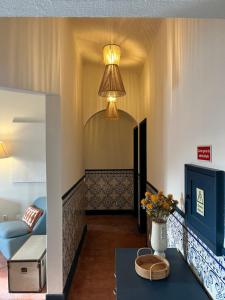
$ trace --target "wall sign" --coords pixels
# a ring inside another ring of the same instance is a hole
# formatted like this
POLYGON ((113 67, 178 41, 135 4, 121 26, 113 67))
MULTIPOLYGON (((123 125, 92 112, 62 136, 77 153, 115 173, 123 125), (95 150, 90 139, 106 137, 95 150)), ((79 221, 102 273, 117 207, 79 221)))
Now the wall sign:
POLYGON ((209 145, 207 146, 198 146, 197 149, 197 156, 198 160, 211 161, 211 146, 209 145))
POLYGON ((204 190, 197 188, 196 189, 196 209, 197 213, 203 216, 204 216, 204 190))

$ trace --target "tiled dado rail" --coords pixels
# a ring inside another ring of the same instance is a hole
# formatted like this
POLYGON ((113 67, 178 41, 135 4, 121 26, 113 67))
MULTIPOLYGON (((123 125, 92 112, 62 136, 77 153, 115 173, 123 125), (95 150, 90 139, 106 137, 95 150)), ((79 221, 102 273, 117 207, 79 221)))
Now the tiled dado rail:
POLYGON ((133 210, 133 169, 103 169, 105 170, 98 169, 95 170, 86 170, 85 174, 86 176, 86 181, 87 191, 86 196, 87 206, 87 210, 133 210))
POLYGON ((75 258, 77 254, 80 242, 82 239, 82 235, 84 231, 85 226, 85 222, 84 217, 86 206, 85 199, 86 185, 83 176, 71 189, 70 191, 63 196, 63 281, 65 286, 69 274, 75 258))
MULTIPOLYGON (((176 247, 181 252, 193 271, 197 276, 211 297, 216 300, 225 300, 225 256, 217 257, 185 224, 185 222, 183 214, 176 211, 173 215, 171 215, 167 223, 168 241, 168 247, 176 247)), ((154 193, 157 190, 148 183, 147 184, 147 190, 154 193)))

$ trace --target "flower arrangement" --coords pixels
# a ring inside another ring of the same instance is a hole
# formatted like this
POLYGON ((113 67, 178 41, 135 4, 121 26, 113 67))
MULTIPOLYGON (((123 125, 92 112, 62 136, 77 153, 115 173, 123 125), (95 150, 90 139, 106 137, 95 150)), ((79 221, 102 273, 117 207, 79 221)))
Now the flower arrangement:
POLYGON ((144 210, 145 208, 148 215, 151 216, 152 220, 158 223, 165 223, 167 220, 168 216, 174 212, 176 207, 178 203, 178 201, 174 200, 172 194, 170 194, 166 197, 163 193, 164 192, 158 192, 158 194, 153 194, 149 192, 145 192, 145 199, 142 199, 141 202, 142 207, 144 210))

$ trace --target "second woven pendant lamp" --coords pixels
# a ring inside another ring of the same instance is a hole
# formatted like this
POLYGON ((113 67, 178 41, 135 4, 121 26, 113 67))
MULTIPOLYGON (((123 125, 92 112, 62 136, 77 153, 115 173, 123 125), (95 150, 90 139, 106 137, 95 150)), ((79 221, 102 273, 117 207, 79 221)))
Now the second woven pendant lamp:
POLYGON ((113 100, 109 98, 107 101, 107 107, 105 111, 105 115, 107 119, 116 120, 120 119, 119 118, 119 114, 117 109, 116 100, 113 99, 113 100))

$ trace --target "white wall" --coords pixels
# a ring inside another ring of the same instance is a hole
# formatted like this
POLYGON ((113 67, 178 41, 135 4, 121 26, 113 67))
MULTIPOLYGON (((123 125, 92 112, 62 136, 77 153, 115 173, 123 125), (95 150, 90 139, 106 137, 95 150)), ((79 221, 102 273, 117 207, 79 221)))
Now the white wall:
POLYGON ((107 119, 105 115, 105 111, 102 111, 93 116, 87 123, 85 127, 84 136, 84 149, 85 165, 85 169, 133 169, 133 129, 136 125, 136 123, 126 112, 119 111, 119 120, 113 120, 107 119))
POLYGON ((63 162, 62 169, 63 174, 62 179, 62 195, 83 175, 83 163, 81 146, 82 144, 82 103, 80 98, 81 90, 81 60, 75 45, 74 40, 72 20, 64 18, 0 18, 0 40, 4 41, 0 46, 0 86, 47 93, 59 94, 62 105, 61 109, 62 129, 62 149, 61 153, 63 162))
POLYGON ((224 72, 225 68, 225 20, 190 20, 179 19, 164 21, 150 53, 150 66, 149 70, 150 80, 144 84, 150 85, 150 108, 148 112, 148 180, 158 188, 174 194, 177 199, 181 199, 184 192, 184 163, 192 163, 225 170, 225 162, 224 158, 225 148, 224 132, 225 124, 224 112, 225 106, 224 72), (212 162, 197 161, 197 145, 212 145, 212 162))
MULTIPOLYGON (((69 19, 45 18, 0 18, 0 40, 5 42, 0 44, 0 86, 27 90, 60 95, 61 116, 60 129, 56 132, 61 136, 60 144, 61 150, 58 154, 58 149, 51 148, 54 155, 60 155, 59 160, 63 163, 59 166, 60 184, 58 182, 56 187, 60 188, 60 196, 52 197, 47 201, 54 201, 48 204, 51 209, 48 212, 48 218, 52 221, 51 225, 48 229, 48 240, 53 246, 48 248, 48 257, 57 257, 57 265, 51 259, 47 267, 48 284, 48 293, 53 294, 61 293, 63 289, 62 274, 62 210, 60 210, 62 203, 61 197, 83 174, 82 141, 81 103, 79 97, 79 91, 80 83, 78 83, 80 76, 79 57, 75 50, 74 46, 73 33, 71 28, 69 19), (57 224, 57 230, 55 230, 54 224, 57 224)), ((51 122, 51 111, 48 111, 48 116, 51 122)), ((54 111, 54 105, 48 109, 54 111)))
POLYGON ((46 92, 59 92, 59 37, 60 33, 59 24, 59 20, 55 18, 0 18, 0 38, 2 42, 0 48, 0 64, 1 68, 0 75, 0 86, 46 92))
POLYGON ((61 135, 62 171, 62 195, 75 184, 84 174, 83 149, 83 126, 82 115, 83 105, 81 97, 82 87, 81 88, 82 78, 82 63, 80 54, 77 50, 75 41, 74 41, 72 21, 66 19, 60 26, 61 31, 60 46, 60 94, 62 99, 61 104, 61 120, 62 130, 61 135))
POLYGON ((14 92, 7 90, 0 90, 0 140, 6 143, 7 148, 10 154, 10 158, 0 159, 0 220, 2 220, 3 215, 7 215, 9 220, 16 219, 16 215, 22 215, 27 206, 32 203, 38 197, 46 195, 46 179, 45 138, 45 99, 44 95, 38 94, 31 94, 19 92, 14 92), (33 119, 33 121, 43 121, 43 123, 17 123, 13 122, 13 118, 33 119), (41 183, 38 177, 42 178, 41 183))
POLYGON ((48 210, 47 227, 48 236, 47 241, 47 289, 48 293, 62 293, 63 284, 62 271, 63 267, 62 252, 62 219, 61 186, 62 182, 61 177, 61 135, 61 124, 60 97, 56 95, 46 95, 46 149, 47 179, 47 206, 48 210))

